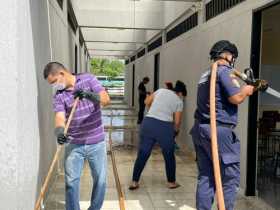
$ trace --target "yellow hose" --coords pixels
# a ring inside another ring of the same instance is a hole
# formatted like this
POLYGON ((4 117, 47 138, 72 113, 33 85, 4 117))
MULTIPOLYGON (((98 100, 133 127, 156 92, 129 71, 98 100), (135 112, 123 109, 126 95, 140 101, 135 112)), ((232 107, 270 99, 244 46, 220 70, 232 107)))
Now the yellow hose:
POLYGON ((216 61, 212 66, 211 72, 210 89, 210 117, 211 137, 211 144, 212 158, 214 173, 217 200, 218 208, 220 210, 225 210, 225 206, 224 199, 222 183, 221 179, 219 155, 218 150, 217 135, 216 114, 216 81, 218 64, 216 61))

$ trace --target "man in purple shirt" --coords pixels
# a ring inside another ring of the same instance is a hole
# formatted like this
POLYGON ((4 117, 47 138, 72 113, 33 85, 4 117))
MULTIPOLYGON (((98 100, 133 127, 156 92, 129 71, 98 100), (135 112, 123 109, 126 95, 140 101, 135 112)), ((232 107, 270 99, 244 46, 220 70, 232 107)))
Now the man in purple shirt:
POLYGON ((91 200, 91 204, 88 210, 100 210, 102 206, 104 198, 106 185, 106 172, 107 164, 106 143, 104 140, 104 131, 101 116, 101 106, 105 106, 110 103, 110 99, 107 93, 96 78, 92 75, 88 73, 73 75, 60 63, 55 62, 51 62, 44 68, 44 77, 53 88, 55 93, 53 100, 53 107, 55 114, 55 133, 57 137, 57 141, 60 145, 67 143, 65 147, 65 155, 64 166, 65 170, 66 200, 66 210, 80 210, 79 201, 79 192, 80 178, 85 160, 87 160, 91 169, 92 176, 94 181, 93 186, 91 200), (75 97, 80 99, 69 128, 67 135, 64 135, 64 131, 66 120, 69 117, 75 97))

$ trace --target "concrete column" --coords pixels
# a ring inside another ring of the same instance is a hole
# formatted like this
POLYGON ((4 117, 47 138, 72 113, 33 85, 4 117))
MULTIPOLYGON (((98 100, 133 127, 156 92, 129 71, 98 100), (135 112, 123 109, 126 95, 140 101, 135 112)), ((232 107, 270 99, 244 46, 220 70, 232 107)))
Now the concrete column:
POLYGON ((12 210, 21 209, 33 209, 37 188, 37 174, 39 166, 39 138, 37 96, 38 95, 35 68, 33 49, 30 10, 29 0, 16 1, 12 0, 10 1, 2 1, 0 20, 1 28, 5 29, 5 33, 1 33, 0 37, 1 39, 1 49, 1 64, 4 68, 0 73, 0 92, 1 96, 0 113, 0 131, 1 143, 0 161, 1 165, 0 180, 0 197, 1 209, 8 209, 12 210))
POLYGON ((17 187, 17 152, 18 148, 17 141, 17 116, 16 118, 17 110, 17 92, 18 86, 17 81, 18 77, 17 64, 16 59, 18 54, 16 45, 17 33, 17 29, 16 20, 17 16, 16 11, 16 0, 5 1, 1 0, 0 21, 0 26, 3 31, 0 35, 0 62, 1 66, 0 75, 0 95, 1 99, 0 108, 0 144, 1 148, 0 153, 0 196, 1 209, 7 209, 16 210, 17 203, 15 202, 17 197, 16 189, 17 187))
POLYGON ((79 39, 79 27, 78 27, 75 33, 75 43, 77 47, 77 69, 78 73, 81 73, 81 68, 80 70, 81 64, 81 59, 80 52, 81 54, 79 39))
POLYGON ((199 8, 198 11, 198 24, 203 24, 206 20, 206 16, 205 5, 208 1, 209 0, 204 0, 197 5, 201 5, 197 7, 199 8))
POLYGON ((2 149, 0 151, 0 203, 1 209, 16 210, 28 210, 33 209, 41 184, 44 179, 54 152, 56 148, 56 145, 53 133, 53 114, 51 110, 51 90, 44 79, 42 74, 43 66, 50 60, 50 51, 48 31, 47 1, 27 0, 18 1, 14 0, 5 1, 1 1, 0 20, 0 25, 4 32, 0 34, 0 48, 5 50, 0 51, 1 60, 0 60, 2 68, 0 72, 0 95, 1 99, 0 108, 0 146, 2 149))
POLYGON ((163 45, 167 42, 166 39, 167 32, 168 31, 164 30, 162 32, 162 45, 163 45))
POLYGON ((91 68, 90 70, 91 66, 90 61, 91 59, 89 55, 87 53, 87 72, 91 72, 91 68))

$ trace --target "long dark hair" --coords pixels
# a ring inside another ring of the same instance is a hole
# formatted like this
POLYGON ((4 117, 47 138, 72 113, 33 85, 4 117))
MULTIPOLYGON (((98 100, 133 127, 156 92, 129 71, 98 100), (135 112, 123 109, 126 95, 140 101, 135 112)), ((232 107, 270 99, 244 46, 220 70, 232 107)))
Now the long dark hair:
POLYGON ((186 86, 182 81, 178 80, 176 81, 178 82, 176 82, 174 90, 176 93, 180 93, 181 92, 183 96, 187 96, 187 90, 186 86))

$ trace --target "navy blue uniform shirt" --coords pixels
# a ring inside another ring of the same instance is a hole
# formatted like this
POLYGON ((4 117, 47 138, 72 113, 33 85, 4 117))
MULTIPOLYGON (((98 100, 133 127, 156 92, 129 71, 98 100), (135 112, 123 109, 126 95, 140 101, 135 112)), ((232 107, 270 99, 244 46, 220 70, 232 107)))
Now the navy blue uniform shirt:
MULTIPOLYGON (((236 77, 234 76, 232 67, 224 65, 219 65, 217 73, 216 90, 216 116, 217 122, 227 124, 237 125, 238 110, 238 106, 229 102, 228 98, 240 92, 240 87, 236 77)), ((209 100, 210 92, 210 82, 211 70, 206 71, 201 77, 198 85, 197 104, 197 108, 195 112, 195 119, 202 123, 205 122, 210 122, 210 104, 209 100)))
POLYGON ((139 84, 138 88, 139 94, 139 101, 143 101, 144 103, 146 96, 147 93, 146 88, 144 82, 143 81, 139 84))

